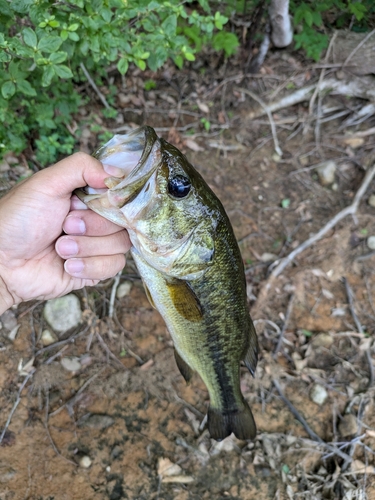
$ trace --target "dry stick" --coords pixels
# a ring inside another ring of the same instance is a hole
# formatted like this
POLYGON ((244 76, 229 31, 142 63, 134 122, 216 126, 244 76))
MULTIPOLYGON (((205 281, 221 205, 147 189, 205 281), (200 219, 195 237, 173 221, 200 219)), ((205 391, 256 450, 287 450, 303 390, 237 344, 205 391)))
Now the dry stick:
POLYGON ((332 445, 327 443, 323 440, 310 428, 305 419, 301 416, 297 410, 293 405, 286 397, 283 393, 279 384, 277 380, 273 379, 273 383, 275 387, 279 393, 280 397, 294 416, 302 425, 310 438, 324 446, 328 450, 333 453, 339 456, 345 460, 351 462, 352 458, 347 454, 343 452, 338 448, 332 445))
POLYGON ((95 91, 103 104, 107 109, 112 109, 106 100, 106 99, 97 86, 94 81, 91 77, 84 64, 80 62, 80 67, 85 75, 88 81, 95 91))
POLYGON ((112 352, 108 347, 101 336, 97 331, 96 334, 96 335, 100 343, 106 352, 107 352, 108 356, 115 360, 118 365, 120 365, 123 370, 126 370, 125 366, 121 363, 121 362, 112 352))
POLYGON ((237 90, 244 93, 248 95, 258 102, 263 108, 266 112, 270 123, 272 135, 274 143, 276 153, 281 157, 283 154, 282 150, 280 149, 276 131, 276 127, 270 109, 266 103, 258 96, 249 90, 248 89, 240 88, 235 89, 237 90))
POLYGON ((16 400, 12 408, 0 437, 0 445, 2 442, 13 415, 21 399, 21 394, 28 381, 33 375, 35 371, 35 369, 33 369, 25 378, 20 387, 19 391, 18 391, 16 400))
MULTIPOLYGON (((364 332, 361 324, 355 311, 353 296, 353 292, 348 281, 346 277, 343 277, 343 279, 349 304, 349 308, 354 321, 356 326, 359 333, 363 334, 364 332)), ((366 357, 369 367, 369 387, 373 386, 374 380, 374 374, 371 354, 370 347, 365 350, 366 357)))
POLYGON ((49 394, 47 390, 46 397, 46 403, 45 420, 44 424, 47 435, 50 441, 51 445, 54 450, 56 454, 71 464, 75 466, 79 465, 61 454, 57 448, 57 447, 53 440, 49 430, 48 423, 49 400, 49 394))
POLYGON ((275 358, 281 347, 283 341, 283 337, 290 317, 292 311, 295 294, 292 294, 290 297, 284 322, 283 326, 281 330, 276 348, 273 354, 273 358, 275 358))
POLYGON ((342 210, 329 220, 321 230, 293 250, 288 256, 281 260, 281 261, 272 272, 266 285, 267 290, 268 290, 273 280, 280 275, 283 270, 294 260, 296 256, 318 241, 331 229, 340 221, 345 217, 349 215, 354 215, 357 211, 360 202, 368 187, 375 175, 375 165, 368 170, 355 196, 352 204, 342 210))
POLYGON ((114 304, 116 296, 117 289, 119 284, 122 271, 120 271, 115 277, 113 286, 112 287, 110 298, 109 311, 109 318, 113 318, 114 310, 114 304))

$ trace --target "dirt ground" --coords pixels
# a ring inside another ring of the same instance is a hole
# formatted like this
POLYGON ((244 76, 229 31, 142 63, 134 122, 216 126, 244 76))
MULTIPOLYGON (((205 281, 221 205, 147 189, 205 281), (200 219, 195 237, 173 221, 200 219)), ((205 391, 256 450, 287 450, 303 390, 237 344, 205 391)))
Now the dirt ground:
MULTIPOLYGON (((26 303, 11 311, 11 317, 20 327, 12 339, 3 317, 0 333, 0 430, 7 427, 0 448, 0 500, 91 500, 306 499, 375 499, 375 404, 374 400, 375 254, 368 246, 368 238, 375 235, 374 181, 365 192, 355 216, 348 216, 326 233, 322 239, 302 252, 275 280, 269 281, 274 265, 352 202, 367 170, 374 164, 374 135, 346 137, 375 125, 372 117, 354 126, 349 121, 365 102, 343 96, 324 95, 321 103, 330 119, 338 108, 348 110, 344 118, 321 120, 318 141, 316 115, 309 113, 308 102, 273 113, 283 157, 276 154, 267 116, 250 121, 247 117, 255 102, 239 88, 249 89, 269 102, 319 79, 320 71, 300 62, 296 53, 271 52, 260 74, 244 79, 239 65, 226 66, 212 59, 178 74, 167 69, 159 74, 141 75, 135 72, 119 83, 116 104, 120 112, 117 122, 104 123, 96 109, 97 98, 88 85, 84 90, 92 99, 80 116, 81 148, 91 152, 99 141, 89 128, 92 121, 110 130, 147 123, 184 151, 225 205, 238 239, 247 273, 249 305, 260 340, 261 353, 255 379, 244 369, 241 389, 252 408, 259 431, 254 442, 241 442, 232 436, 217 444, 200 425, 208 407, 208 393, 197 375, 188 387, 176 367, 170 337, 159 314, 150 305, 130 259, 119 283, 131 282, 130 293, 115 301, 115 317, 107 318, 114 279, 78 293, 85 319, 78 328, 59 335, 58 342, 43 348, 40 335, 47 326, 42 314, 44 303, 26 303), (336 163, 334 184, 323 186, 315 166, 329 159, 336 163), (71 373, 62 367, 61 358, 77 355, 83 368, 71 373), (143 79, 153 77, 157 89, 145 92, 143 79), (320 404, 313 401, 316 391, 322 398, 320 404)), ((22 161, 17 170, 2 172, 3 184, 11 185, 22 172, 22 161)))

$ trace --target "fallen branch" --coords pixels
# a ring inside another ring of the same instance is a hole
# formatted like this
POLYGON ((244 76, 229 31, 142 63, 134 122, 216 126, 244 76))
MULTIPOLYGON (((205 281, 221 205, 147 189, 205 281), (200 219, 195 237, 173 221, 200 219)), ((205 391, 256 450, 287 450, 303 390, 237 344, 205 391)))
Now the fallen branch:
MULTIPOLYGON (((326 91, 335 94, 358 97, 365 99, 375 99, 375 88, 373 78, 371 79, 372 85, 370 85, 367 78, 365 82, 363 77, 352 77, 351 80, 347 82, 341 80, 331 79, 324 80, 315 84, 300 89, 276 102, 273 102, 266 105, 269 112, 274 112, 305 101, 309 99, 311 94, 317 89, 318 92, 326 91)), ((266 113, 265 109, 262 107, 251 111, 246 117, 247 120, 252 120, 264 115, 266 113)))
POLYGON ((332 453, 344 459, 346 462, 351 463, 353 459, 347 454, 343 452, 337 447, 326 442, 310 428, 306 421, 300 414, 294 406, 286 397, 283 393, 280 386, 278 382, 274 378, 273 384, 278 392, 280 397, 297 420, 300 422, 311 439, 319 443, 320 444, 332 453))
POLYGON ((362 183, 355 196, 352 204, 342 210, 329 220, 321 230, 297 247, 275 267, 269 278, 269 282, 280 275, 283 270, 295 259, 295 257, 318 241, 339 222, 348 215, 353 215, 357 212, 359 204, 368 187, 375 175, 375 165, 367 171, 362 183))
POLYGON ((106 99, 97 86, 83 63, 80 63, 80 67, 88 81, 96 93, 103 104, 106 108, 107 109, 111 109, 111 108, 106 99))

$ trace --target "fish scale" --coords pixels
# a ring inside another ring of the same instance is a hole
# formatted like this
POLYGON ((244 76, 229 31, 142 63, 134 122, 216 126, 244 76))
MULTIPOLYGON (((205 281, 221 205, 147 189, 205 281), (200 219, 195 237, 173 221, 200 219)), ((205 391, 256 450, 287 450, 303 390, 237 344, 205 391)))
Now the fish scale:
POLYGON ((244 268, 239 248, 227 215, 220 201, 182 153, 164 140, 158 138, 152 128, 146 126, 123 136, 116 136, 95 155, 98 159, 111 164, 111 157, 116 157, 116 166, 121 167, 121 163, 129 165, 129 155, 138 158, 129 174, 122 179, 109 179, 107 193, 79 190, 77 194, 91 209, 127 229, 133 245, 131 251, 151 303, 162 315, 173 340, 177 366, 188 383, 194 371, 199 374, 207 387, 210 399, 207 426, 212 438, 221 440, 233 432, 238 439, 254 439, 256 427, 252 413, 240 390, 240 373, 241 361, 254 375, 258 353, 258 340, 248 309, 244 268))

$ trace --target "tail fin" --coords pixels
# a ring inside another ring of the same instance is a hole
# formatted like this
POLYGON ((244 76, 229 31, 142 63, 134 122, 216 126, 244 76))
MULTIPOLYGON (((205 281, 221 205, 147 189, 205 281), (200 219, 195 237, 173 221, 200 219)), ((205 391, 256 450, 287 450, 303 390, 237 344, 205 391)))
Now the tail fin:
POLYGON ((251 411, 246 401, 243 401, 243 409, 227 410, 221 411, 215 408, 209 407, 208 412, 208 428, 211 438, 217 440, 221 440, 228 436, 233 432, 237 438, 243 440, 254 439, 256 435, 256 425, 251 411))

